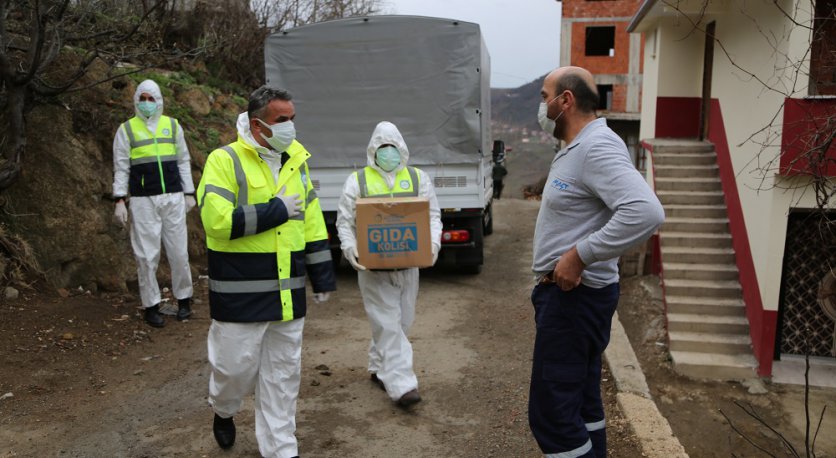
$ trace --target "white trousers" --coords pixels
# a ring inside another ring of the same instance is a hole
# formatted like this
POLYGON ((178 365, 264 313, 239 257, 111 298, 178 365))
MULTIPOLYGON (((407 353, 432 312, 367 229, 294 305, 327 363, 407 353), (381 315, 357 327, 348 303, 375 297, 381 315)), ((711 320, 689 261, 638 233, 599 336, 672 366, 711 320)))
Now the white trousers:
POLYGON ((288 458, 298 455, 295 416, 301 376, 301 352, 304 318, 290 321, 278 322, 234 323, 213 320, 208 333, 208 358, 211 369, 209 388, 209 403, 220 417, 229 418, 239 412, 244 397, 255 391, 255 432, 261 455, 270 458, 288 458))
POLYGON ((184 193, 170 193, 153 196, 131 197, 129 201, 129 207, 131 214, 131 241, 137 264, 138 283, 143 307, 148 308, 160 303, 161 299, 156 273, 160 258, 161 240, 164 245, 171 270, 172 284, 172 291, 176 299, 192 298, 193 291, 192 280, 188 257, 188 245, 184 193))
POLYGON ((397 400, 404 394, 418 387, 417 379, 413 369, 413 354, 412 347, 408 339, 408 333, 414 321, 419 279, 419 269, 413 268, 397 271, 358 271, 358 282, 367 315, 371 326, 372 338, 369 348, 369 372, 376 373, 378 378, 384 383, 387 393, 392 400, 397 400))

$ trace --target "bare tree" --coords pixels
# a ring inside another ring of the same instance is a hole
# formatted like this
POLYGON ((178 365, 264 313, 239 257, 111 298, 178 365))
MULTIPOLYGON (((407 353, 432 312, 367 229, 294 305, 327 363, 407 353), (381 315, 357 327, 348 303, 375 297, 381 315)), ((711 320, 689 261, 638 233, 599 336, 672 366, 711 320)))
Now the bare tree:
POLYGON ((266 38, 270 33, 311 23, 349 17, 379 14, 381 10, 381 0, 256 0, 248 1, 234 0, 219 0, 211 3, 198 4, 194 14, 206 17, 202 22, 204 31, 200 41, 206 53, 206 58, 211 69, 215 71, 216 76, 234 81, 252 87, 257 86, 263 82, 263 45, 266 38))
POLYGON ((149 17, 157 13, 157 20, 165 14, 166 0, 144 0, 140 2, 125 2, 110 0, 0 0, 0 113, 3 122, 2 153, 0 165, 0 192, 13 184, 20 175, 22 158, 26 151, 26 114, 37 98, 54 96, 69 91, 82 89, 76 85, 96 59, 112 62, 131 59, 148 49, 132 49, 129 44, 149 17), (54 69, 53 65, 60 54, 69 49, 76 50, 81 56, 75 69, 68 73, 54 69))
POLYGON ((94 62, 100 60, 112 66, 120 62, 142 62, 146 67, 173 58, 201 58, 206 60, 214 76, 255 87, 263 80, 263 43, 269 32, 308 23, 351 16, 374 14, 379 11, 378 0, 60 0, 0 0, 0 124, 3 136, 0 140, 0 192, 12 185, 20 175, 22 158, 26 151, 26 114, 36 100, 78 90, 145 69, 143 67, 113 72, 102 80, 83 86, 78 85, 94 62), (72 73, 54 67, 59 56, 71 50, 80 56, 72 73))

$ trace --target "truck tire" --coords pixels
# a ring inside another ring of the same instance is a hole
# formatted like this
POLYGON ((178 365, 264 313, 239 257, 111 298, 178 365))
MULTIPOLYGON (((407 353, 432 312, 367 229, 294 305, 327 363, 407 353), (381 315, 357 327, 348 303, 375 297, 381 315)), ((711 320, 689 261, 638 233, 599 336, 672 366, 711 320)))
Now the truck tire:
POLYGON ((485 236, 491 235, 493 232, 493 218, 494 220, 492 209, 492 205, 489 205, 487 210, 485 214, 485 222, 483 226, 483 232, 485 236))

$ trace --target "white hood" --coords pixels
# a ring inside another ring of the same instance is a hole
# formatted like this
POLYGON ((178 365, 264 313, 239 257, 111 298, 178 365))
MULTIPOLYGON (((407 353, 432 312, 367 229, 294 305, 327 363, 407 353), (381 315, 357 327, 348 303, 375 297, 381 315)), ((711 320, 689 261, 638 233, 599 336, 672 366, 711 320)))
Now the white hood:
POLYGON ((274 179, 278 181, 278 174, 281 167, 281 153, 275 151, 269 148, 265 148, 257 143, 250 129, 248 112, 241 112, 237 118, 236 127, 240 138, 246 143, 256 150, 260 157, 267 162, 273 172, 274 179))
POLYGON ((384 176, 389 175, 394 175, 408 165, 409 152, 406 144, 401 134, 396 126, 390 122, 384 121, 378 123, 371 137, 367 150, 367 157, 368 165, 376 170, 384 176), (375 154, 378 148, 386 143, 394 146, 399 150, 401 161, 397 168, 391 172, 384 172, 375 162, 375 154))
POLYGON ((149 121, 151 120, 156 121, 163 114, 163 99, 160 88, 156 82, 149 79, 150 80, 145 80, 138 85, 133 98, 136 116, 144 120, 149 121), (139 111, 138 106, 140 95, 143 93, 147 93, 154 97, 157 105, 157 110, 151 118, 147 118, 139 111))
POLYGON ((238 115, 236 125, 237 131, 240 137, 247 143, 251 146, 256 149, 260 152, 267 149, 260 146, 254 138, 250 129, 248 112, 243 112, 238 115))

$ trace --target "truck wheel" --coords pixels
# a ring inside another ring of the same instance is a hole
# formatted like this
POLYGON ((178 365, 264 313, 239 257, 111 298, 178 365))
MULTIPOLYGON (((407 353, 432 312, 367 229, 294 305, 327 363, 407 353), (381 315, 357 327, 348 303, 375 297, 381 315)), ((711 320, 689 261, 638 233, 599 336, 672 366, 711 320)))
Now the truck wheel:
POLYGON ((493 234, 493 219, 494 219, 492 211, 492 204, 486 212, 485 217, 485 222, 483 225, 483 233, 485 236, 493 234))

